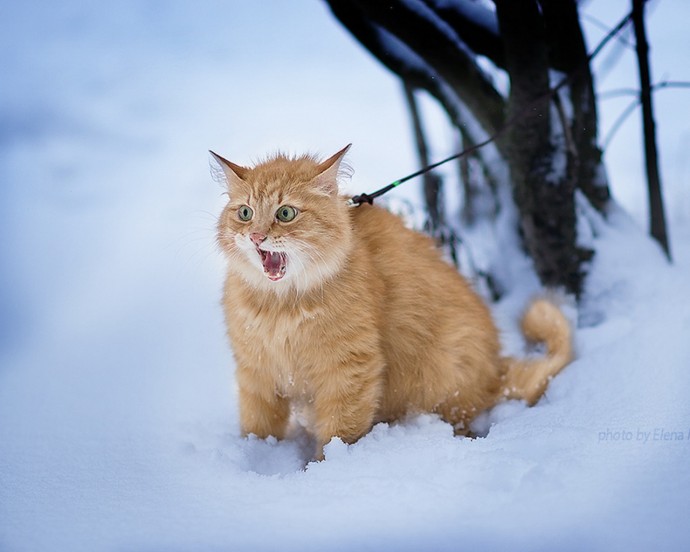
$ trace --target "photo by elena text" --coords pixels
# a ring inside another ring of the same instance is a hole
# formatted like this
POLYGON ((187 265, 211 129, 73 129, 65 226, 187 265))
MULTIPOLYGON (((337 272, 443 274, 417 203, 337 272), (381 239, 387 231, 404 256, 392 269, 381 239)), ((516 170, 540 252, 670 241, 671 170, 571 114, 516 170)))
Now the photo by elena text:
POLYGON ((598 431, 598 442, 634 442, 649 443, 658 442, 681 441, 690 442, 690 429, 682 430, 669 430, 663 427, 655 427, 657 428, 647 429, 637 428, 633 430, 618 429, 614 430, 607 428, 603 431, 598 431))

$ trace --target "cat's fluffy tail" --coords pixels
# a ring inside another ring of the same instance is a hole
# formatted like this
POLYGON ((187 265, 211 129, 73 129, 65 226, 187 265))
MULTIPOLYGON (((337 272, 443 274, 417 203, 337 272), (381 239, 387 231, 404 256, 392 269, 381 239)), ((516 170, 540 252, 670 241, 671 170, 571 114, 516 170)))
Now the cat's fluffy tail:
POLYGON ((505 369, 501 391, 502 398, 524 400, 531 406, 543 395, 551 379, 563 369, 573 358, 572 333, 570 324, 557 305, 547 298, 539 298, 532 302, 525 313, 521 322, 522 332, 527 340, 534 343, 544 343, 547 352, 542 357, 523 359, 508 357, 503 359, 505 369))

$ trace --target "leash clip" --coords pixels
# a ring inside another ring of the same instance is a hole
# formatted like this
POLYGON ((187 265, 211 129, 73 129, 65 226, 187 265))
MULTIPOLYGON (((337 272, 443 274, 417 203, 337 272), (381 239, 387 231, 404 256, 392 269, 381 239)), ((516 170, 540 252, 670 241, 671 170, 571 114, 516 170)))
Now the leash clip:
POLYGON ((367 204, 373 205, 374 198, 368 194, 364 193, 359 195, 355 196, 349 199, 346 204, 350 207, 357 207, 365 203, 369 203, 367 204))

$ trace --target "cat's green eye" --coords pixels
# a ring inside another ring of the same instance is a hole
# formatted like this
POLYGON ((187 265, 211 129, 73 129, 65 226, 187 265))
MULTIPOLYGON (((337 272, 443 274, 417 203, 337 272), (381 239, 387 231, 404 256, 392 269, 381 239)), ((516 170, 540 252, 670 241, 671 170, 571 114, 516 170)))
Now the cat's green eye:
POLYGON ((276 213, 276 217, 279 221, 284 222, 289 222, 293 220, 297 216, 298 212, 296 208, 286 205, 279 207, 276 213))
POLYGON ((252 209, 248 206, 244 205, 245 206, 241 206, 238 210, 238 218, 242 221, 248 221, 252 219, 253 215, 254 214, 252 209))

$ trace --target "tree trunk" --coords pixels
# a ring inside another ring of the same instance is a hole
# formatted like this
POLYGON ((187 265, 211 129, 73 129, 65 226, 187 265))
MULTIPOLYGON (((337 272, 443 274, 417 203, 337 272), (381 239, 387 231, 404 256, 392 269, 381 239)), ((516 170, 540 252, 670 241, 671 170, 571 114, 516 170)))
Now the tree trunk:
POLYGON ((576 158, 572 160, 577 186, 597 210, 603 211, 610 199, 610 194, 602 163, 602 153, 597 142, 598 119, 593 79, 575 0, 541 0, 541 4, 549 50, 550 65, 555 71, 571 77, 569 85, 563 89, 565 99, 572 108, 572 119, 569 124, 573 143, 570 149, 576 158))
POLYGON ((633 0, 632 18, 635 31, 637 56, 640 79, 640 99, 642 107, 642 115, 646 172, 648 185, 650 220, 650 233, 662 247, 668 259, 672 259, 668 240, 658 164, 655 124, 653 113, 652 92, 649 62, 649 51, 644 22, 644 8, 645 0, 633 0))
POLYGON ((542 282, 548 286, 563 286, 569 292, 577 295, 581 292, 583 275, 581 266, 585 256, 577 245, 575 205, 574 196, 577 174, 574 167, 578 160, 569 151, 564 127, 550 99, 549 54, 544 23, 537 0, 496 0, 497 15, 506 50, 506 64, 510 77, 510 95, 508 105, 508 120, 514 121, 507 134, 509 166, 513 183, 513 193, 520 215, 520 226, 526 247, 535 264, 535 268, 542 282))

